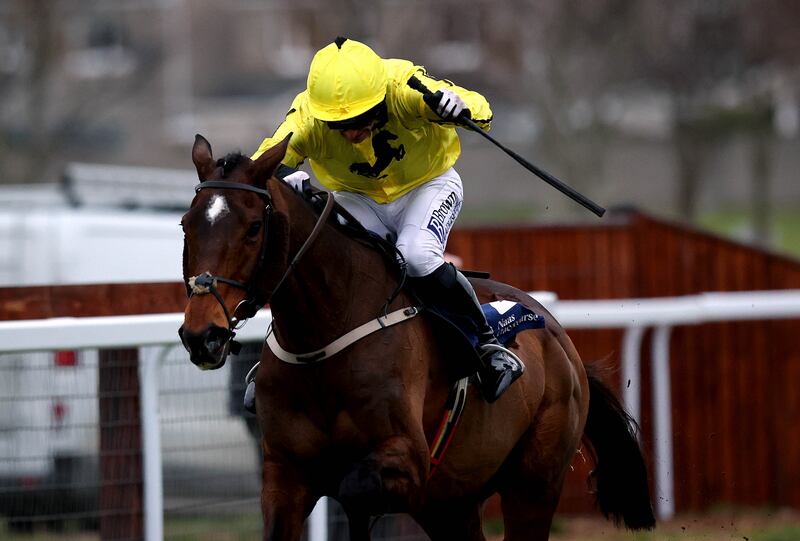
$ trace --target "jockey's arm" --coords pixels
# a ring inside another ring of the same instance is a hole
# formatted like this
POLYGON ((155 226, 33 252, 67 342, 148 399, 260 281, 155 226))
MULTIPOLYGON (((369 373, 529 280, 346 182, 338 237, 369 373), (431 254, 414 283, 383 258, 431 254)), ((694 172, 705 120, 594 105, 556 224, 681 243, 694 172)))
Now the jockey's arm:
POLYGON ((284 159, 282 160, 282 164, 292 168, 296 168, 305 160, 308 155, 306 150, 308 133, 303 128, 302 116, 298 110, 299 104, 299 100, 296 98, 286 116, 283 123, 279 126, 272 136, 265 138, 261 143, 256 151, 250 158, 254 160, 269 149, 282 141, 287 135, 292 134, 284 159))
MULTIPOLYGON (((423 68, 419 67, 412 74, 424 84, 432 93, 446 88, 455 93, 464 101, 466 107, 470 112, 471 119, 487 132, 490 128, 492 115, 490 106, 485 97, 478 93, 456 85, 450 81, 436 79, 428 76, 423 68)), ((456 124, 453 122, 445 121, 423 101, 423 94, 405 85, 404 89, 399 87, 399 97, 405 109, 413 114, 432 122, 447 124, 456 124)))

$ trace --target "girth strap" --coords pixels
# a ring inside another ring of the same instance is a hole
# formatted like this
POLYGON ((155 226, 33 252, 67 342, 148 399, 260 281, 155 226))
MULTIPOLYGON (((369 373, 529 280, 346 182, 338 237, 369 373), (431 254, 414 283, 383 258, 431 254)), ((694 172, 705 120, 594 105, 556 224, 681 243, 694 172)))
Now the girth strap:
POLYGON ((287 363, 303 365, 318 362, 332 356, 366 336, 384 328, 406 321, 417 316, 420 312, 419 307, 406 307, 372 320, 350 331, 324 347, 312 352, 300 354, 290 353, 279 345, 271 325, 266 338, 266 344, 276 357, 287 363))

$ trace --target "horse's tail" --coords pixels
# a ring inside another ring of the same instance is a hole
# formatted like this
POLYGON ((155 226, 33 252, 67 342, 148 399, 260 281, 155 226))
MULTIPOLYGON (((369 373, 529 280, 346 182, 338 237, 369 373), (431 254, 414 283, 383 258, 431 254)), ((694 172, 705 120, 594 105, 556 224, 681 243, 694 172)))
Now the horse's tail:
POLYGON ((634 419, 628 414, 609 388, 599 378, 597 367, 587 364, 586 369, 590 393, 589 409, 584 432, 594 451, 596 467, 591 474, 595 481, 597 503, 602 513, 619 525, 621 520, 628 529, 649 529, 654 527, 655 521, 650 496, 646 466, 637 438, 638 427, 634 419))

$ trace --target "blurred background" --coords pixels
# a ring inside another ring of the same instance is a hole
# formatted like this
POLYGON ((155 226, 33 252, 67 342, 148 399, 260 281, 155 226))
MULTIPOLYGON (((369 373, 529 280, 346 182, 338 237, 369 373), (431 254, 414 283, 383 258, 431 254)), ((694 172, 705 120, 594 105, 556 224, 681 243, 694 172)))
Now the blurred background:
MULTIPOLYGON (((493 136, 608 209, 640 209, 597 218, 532 175, 479 136, 464 132, 458 169, 464 181, 466 201, 449 246, 466 264, 526 290, 549 290, 565 301, 695 295, 700 293, 799 288, 800 267, 800 3, 793 0, 459 0, 371 0, 0 0, 0 320, 179 312, 186 300, 181 283, 179 215, 189 202, 196 179, 189 153, 196 132, 209 138, 218 156, 237 149, 249 155, 279 125, 294 96, 303 90, 312 55, 340 34, 366 42, 384 57, 406 58, 489 98, 494 113, 493 136), (696 233, 695 226, 736 241, 696 233)), ((158 358, 165 539, 251 539, 259 535, 257 429, 241 407, 244 376, 261 353, 259 340, 213 375, 191 367, 170 326, 170 344, 100 352, 87 331, 83 347, 18 353, 11 342, 0 346, 0 539, 129 539, 139 534, 110 534, 108 528, 131 517, 131 532, 142 526, 139 371, 142 361, 158 358)), ((674 405, 676 517, 649 539, 800 539, 799 395, 794 388, 800 374, 796 319, 687 326, 675 330, 671 360, 674 405), (750 511, 746 519, 732 518, 742 506, 750 511)), ((631 539, 604 522, 582 522, 570 513, 587 512, 586 465, 577 460, 561 505, 568 514, 553 530, 580 529, 570 539, 631 539)), ((569 330, 585 359, 618 361, 624 351, 622 329, 569 330)), ((640 329, 643 447, 653 456, 650 349, 655 331, 640 329)), ((413 524, 393 524, 391 516, 377 525, 376 539, 423 539, 413 524)), ((497 539, 501 532, 496 501, 486 530, 497 539)), ((341 515, 333 514, 330 524, 335 539, 345 536, 341 515)), ((625 389, 618 370, 610 375, 620 395, 625 389)))
MULTIPOLYGON (((190 168, 189 150, 195 132, 205 134, 218 153, 239 149, 248 154, 277 127, 295 94, 304 89, 308 65, 314 52, 340 34, 365 41, 384 57, 407 58, 427 67, 430 72, 486 94, 494 109, 493 135, 604 206, 632 205, 655 214, 697 224, 772 248, 800 254, 800 145, 800 4, 789 0, 676 0, 672 2, 620 0, 464 1, 405 1, 297 0, 291 2, 260 0, 2 0, 0 8, 0 183, 55 182, 69 161, 190 168)), ((528 173, 476 135, 463 134, 464 152, 458 166, 468 191, 461 224, 591 220, 591 215, 528 173)))

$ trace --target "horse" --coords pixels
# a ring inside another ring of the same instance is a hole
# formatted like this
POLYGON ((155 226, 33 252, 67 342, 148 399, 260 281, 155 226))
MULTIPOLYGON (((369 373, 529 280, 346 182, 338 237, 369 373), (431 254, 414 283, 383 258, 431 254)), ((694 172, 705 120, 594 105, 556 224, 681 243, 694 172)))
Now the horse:
POLYGON ((221 368, 233 344, 236 326, 268 301, 272 311, 272 346, 264 348, 255 378, 257 416, 262 435, 263 473, 260 499, 265 540, 299 541, 305 520, 320 497, 328 496, 340 501, 348 518, 351 541, 369 541, 371 517, 397 512, 410 513, 432 540, 482 540, 481 504, 494 493, 500 494, 506 541, 547 540, 565 476, 582 440, 589 442, 597 465, 593 473, 598 504, 605 516, 632 529, 652 528, 654 521, 646 470, 633 422, 590 364, 585 366, 562 326, 540 304, 518 289, 486 279, 471 280, 482 302, 501 299, 521 303, 547 318, 544 329, 521 331, 510 346, 526 365, 526 373, 496 402, 488 405, 471 385, 466 389, 462 419, 437 465, 429 450, 453 391, 454 373, 464 368, 464 349, 420 306, 415 295, 402 285, 402 267, 380 243, 343 226, 345 211, 334 211, 333 195, 307 198, 273 176, 287 149, 288 138, 255 160, 233 153, 215 162, 208 140, 197 134, 191 155, 200 181, 190 208, 181 221, 184 232, 184 277, 189 297, 179 335, 194 364, 203 369, 221 368), (341 336, 370 325, 378 329, 334 351, 330 348, 341 336), (290 354, 286 363, 272 350, 315 354, 290 354))

